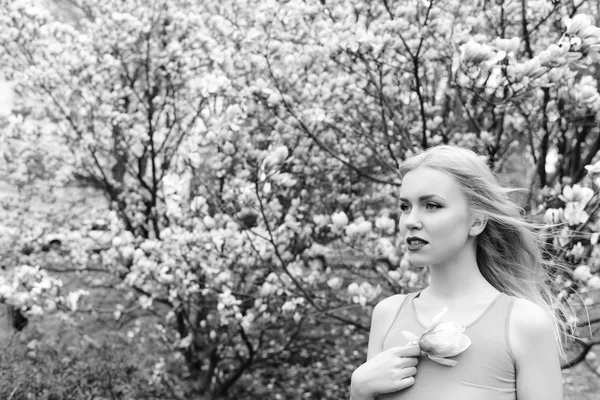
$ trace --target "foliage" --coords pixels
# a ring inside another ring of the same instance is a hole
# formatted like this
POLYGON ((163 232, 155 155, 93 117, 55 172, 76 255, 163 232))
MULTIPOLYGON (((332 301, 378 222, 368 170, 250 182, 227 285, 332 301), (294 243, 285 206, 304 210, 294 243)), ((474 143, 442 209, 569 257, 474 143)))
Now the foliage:
MULTIPOLYGON (((74 333, 72 327, 61 324, 55 336, 49 339, 47 332, 29 330, 3 344, 0 354, 0 397, 4 399, 22 400, 27 399, 78 399, 91 398, 114 399, 184 399, 184 392, 172 381, 164 380, 161 375, 152 375, 152 366, 147 365, 150 360, 142 347, 133 343, 127 343, 117 337, 105 343, 101 343, 87 335, 74 333)), ((156 360, 155 365, 165 369, 164 359, 156 360)))
MULTIPOLYGON (((100 189, 109 204, 109 210, 97 209, 93 220, 61 224, 66 246, 59 255, 82 273, 98 268, 131 292, 141 307, 160 316, 173 350, 184 356, 194 393, 209 398, 234 397, 246 390, 244 383, 258 377, 253 396, 292 376, 300 382, 277 393, 284 399, 311 392, 303 373, 316 369, 335 379, 320 397, 342 396, 349 373, 341 373, 360 357, 339 352, 352 340, 364 350, 371 308, 383 295, 414 290, 426 282, 426 276, 407 267, 397 233, 397 164, 419 148, 450 142, 480 150, 499 173, 511 173, 519 162, 532 166, 522 184, 531 189, 522 202, 531 219, 564 226, 558 255, 572 270, 556 277, 562 300, 577 304, 580 296, 591 309, 600 284, 598 256, 598 168, 600 98, 597 89, 600 31, 594 24, 598 11, 594 1, 552 2, 544 0, 466 1, 248 1, 192 2, 187 0, 67 1, 81 16, 70 24, 28 1, 0 0, 0 55, 6 76, 14 82, 17 100, 13 114, 5 120, 0 145, 0 176, 21 188, 40 181, 45 187, 77 183, 100 189), (292 348, 307 356, 285 356, 292 348)), ((6 213, 3 224, 18 228, 14 238, 20 250, 32 239, 20 222, 27 215, 6 213)), ((43 265, 41 245, 27 254, 10 252, 18 265, 43 265)), ((594 331, 591 338, 578 341, 580 349, 571 363, 586 355, 598 340, 594 331)))

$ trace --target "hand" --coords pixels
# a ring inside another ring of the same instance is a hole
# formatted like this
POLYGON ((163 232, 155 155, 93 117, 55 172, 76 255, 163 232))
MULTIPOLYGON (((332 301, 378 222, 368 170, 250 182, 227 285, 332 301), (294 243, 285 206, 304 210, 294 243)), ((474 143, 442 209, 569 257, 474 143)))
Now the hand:
POLYGON ((414 384, 414 376, 417 371, 416 367, 420 350, 418 346, 392 347, 391 348, 378 354, 357 368, 352 375, 351 386, 351 393, 354 400, 373 400, 377 394, 388 393, 398 391, 406 388, 414 384))

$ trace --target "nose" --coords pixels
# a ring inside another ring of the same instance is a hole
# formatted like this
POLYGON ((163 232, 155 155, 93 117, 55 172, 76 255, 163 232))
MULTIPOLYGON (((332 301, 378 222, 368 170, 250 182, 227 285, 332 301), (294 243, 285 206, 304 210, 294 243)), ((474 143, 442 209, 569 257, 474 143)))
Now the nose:
POLYGON ((404 224, 407 230, 421 229, 422 228, 422 224, 419 217, 418 213, 414 208, 407 214, 405 214, 404 224))

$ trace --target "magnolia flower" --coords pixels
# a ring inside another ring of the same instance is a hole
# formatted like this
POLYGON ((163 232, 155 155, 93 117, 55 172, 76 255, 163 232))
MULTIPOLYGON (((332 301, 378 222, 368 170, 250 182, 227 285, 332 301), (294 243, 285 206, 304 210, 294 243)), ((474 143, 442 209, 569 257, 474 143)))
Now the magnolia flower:
POLYGON ((346 236, 353 237, 361 235, 370 233, 372 229, 372 225, 370 221, 366 221, 358 219, 352 223, 345 228, 346 236))
POLYGON ((384 215, 376 219, 375 224, 376 227, 380 230, 386 234, 390 234, 394 232, 393 231, 395 227, 395 221, 387 216, 384 215))
POLYGON ((365 306, 369 302, 375 300, 381 293, 382 289, 380 285, 373 287, 370 283, 366 282, 362 282, 360 285, 355 282, 353 282, 348 285, 347 290, 348 293, 351 297, 352 302, 365 306))
POLYGON ((582 258, 586 249, 585 248, 580 241, 579 243, 578 243, 572 247, 568 254, 573 256, 577 258, 582 258))
POLYGON ((440 364, 450 366, 455 366, 458 361, 446 359, 449 357, 453 357, 461 353, 471 345, 471 341, 469 337, 463 334, 465 327, 457 322, 441 320, 442 316, 447 312, 448 308, 444 308, 439 314, 434 317, 431 324, 425 332, 419 337, 412 332, 402 331, 403 336, 409 341, 409 345, 414 345, 418 344, 421 350, 427 354, 430 359, 440 364))
POLYGON ((564 23, 566 27, 566 33, 573 34, 577 34, 586 31, 592 25, 592 21, 591 17, 585 14, 578 14, 571 18, 565 18, 564 23))
POLYGON ((575 225, 587 222, 589 218, 589 214, 585 210, 585 203, 575 202, 570 202, 565 205, 563 216, 569 225, 575 225))
POLYGON ((521 41, 520 37, 514 37, 510 39, 506 39, 498 37, 493 42, 496 48, 507 53, 513 53, 518 51, 521 41))
POLYGON ((519 63, 507 66, 507 71, 512 81, 519 82, 526 77, 533 78, 537 78, 545 71, 541 69, 541 65, 539 59, 534 58, 523 63, 519 63))
POLYGON ((569 49, 568 46, 560 46, 555 44, 551 44, 548 48, 540 52, 537 57, 542 67, 548 67, 552 68, 559 67, 566 64, 568 61, 566 55, 569 49))
POLYGON ((577 85, 573 88, 571 92, 573 97, 576 101, 582 105, 586 105, 594 103, 599 97, 599 95, 595 87, 582 84, 581 85, 577 85))
POLYGON ((472 40, 471 40, 460 47, 461 53, 461 58, 464 63, 492 65, 505 58, 507 52, 501 51, 496 51, 487 45, 478 43, 472 40))
POLYGON ((592 289, 600 289, 600 277, 597 275, 595 275, 591 277, 587 282, 588 287, 592 289))
POLYGON ((547 209, 544 215, 543 219, 546 224, 557 224, 561 222, 563 218, 563 213, 564 213, 563 209, 558 209, 551 208, 547 209))
POLYGON ((595 174, 600 173, 600 161, 597 161, 596 163, 588 165, 585 166, 585 169, 591 174, 595 174))
POLYGON ((347 215, 342 211, 331 214, 331 218, 333 223, 337 228, 341 228, 345 227, 348 223, 349 221, 347 215))
POLYGON ((359 294, 360 296, 365 298, 369 302, 374 300, 378 297, 381 292, 381 287, 382 286, 378 285, 374 288, 370 283, 366 282, 362 282, 359 287, 359 294))
POLYGON ((286 159, 287 159, 289 155, 289 149, 285 146, 279 146, 272 150, 263 161, 263 168, 266 172, 284 163, 286 159))
POLYGON ((343 278, 339 277, 333 277, 327 281, 327 284, 331 289, 336 290, 340 289, 343 283, 343 278))
POLYGON ((277 173, 272 176, 273 180, 283 186, 288 187, 293 187, 297 182, 298 181, 294 178, 292 174, 288 173, 277 173))
POLYGON ((548 71, 547 75, 546 75, 549 82, 553 83, 557 83, 561 79, 566 76, 568 76, 568 71, 569 71, 567 67, 562 67, 558 68, 553 68, 548 71))
POLYGON ((577 279, 582 281, 586 281, 590 279, 592 276, 590 269, 590 267, 586 265, 579 265, 574 271, 573 276, 577 279))
POLYGON ((588 202, 593 196, 593 190, 589 188, 581 186, 577 184, 572 187, 568 185, 564 187, 563 191, 559 198, 566 202, 563 215, 565 220, 571 225, 575 225, 586 222, 589 218, 589 216, 585 210, 588 202))

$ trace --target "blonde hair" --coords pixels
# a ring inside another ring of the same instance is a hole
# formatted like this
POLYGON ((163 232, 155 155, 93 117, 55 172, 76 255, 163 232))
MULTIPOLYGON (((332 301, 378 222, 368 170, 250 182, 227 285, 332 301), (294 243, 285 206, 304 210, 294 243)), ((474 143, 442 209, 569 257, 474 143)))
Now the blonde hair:
POLYGON ((564 360, 566 340, 569 335, 566 321, 570 311, 558 299, 554 291, 556 286, 550 272, 566 268, 550 257, 544 257, 543 234, 543 226, 526 221, 521 214, 522 209, 508 196, 514 189, 503 187, 496 176, 488 166, 485 157, 465 148, 445 145, 430 148, 406 159, 400 166, 400 174, 403 178, 406 173, 419 167, 427 167, 447 173, 455 178, 467 199, 472 211, 487 218, 486 228, 477 236, 476 257, 479 269, 487 281, 499 291, 509 295, 526 299, 531 301, 547 310, 552 317, 560 355, 564 360))

